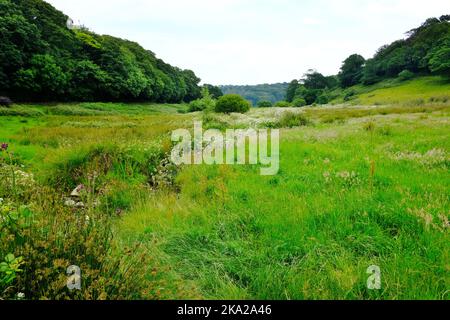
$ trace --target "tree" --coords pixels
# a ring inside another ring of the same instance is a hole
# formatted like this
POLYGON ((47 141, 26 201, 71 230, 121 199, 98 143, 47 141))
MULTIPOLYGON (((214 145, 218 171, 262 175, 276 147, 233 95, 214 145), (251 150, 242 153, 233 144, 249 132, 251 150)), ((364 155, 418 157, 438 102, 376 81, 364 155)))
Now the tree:
POLYGON ((366 63, 365 67, 363 71, 363 75, 361 80, 364 85, 371 85, 381 81, 382 78, 378 73, 379 68, 377 63, 374 59, 370 59, 366 61, 366 63))
POLYGON ((329 89, 333 89, 339 87, 339 83, 340 84, 338 76, 334 75, 330 75, 332 76, 327 76, 325 77, 327 82, 327 86, 329 89))
POLYGON ((414 78, 415 74, 412 72, 408 70, 403 70, 405 71, 400 72, 398 76, 398 78, 402 81, 406 81, 411 79, 414 78))
POLYGON ((213 96, 209 91, 207 87, 203 87, 202 92, 202 98, 190 102, 189 107, 189 112, 194 112, 208 110, 212 110, 216 107, 216 102, 213 96))
POLYGON ((245 113, 249 111, 251 106, 250 103, 239 95, 233 94, 228 94, 230 95, 225 95, 220 98, 216 104, 215 111, 219 113, 234 113, 232 112, 241 113, 245 113))
POLYGON ((448 38, 443 40, 442 43, 432 50, 427 57, 429 64, 429 68, 432 72, 444 75, 450 77, 450 35, 448 38))
POLYGON ((57 100, 113 101, 117 100, 130 101, 177 102, 184 101, 188 102, 200 98, 201 94, 199 85, 200 79, 191 70, 182 70, 172 66, 157 58, 154 53, 133 42, 105 35, 99 35, 86 29, 80 30, 69 30, 66 25, 67 16, 44 1, 38 0, 16 1, 0 0, 0 94, 13 98, 17 101, 36 100, 44 101, 57 100))
POLYGON ((298 107, 297 108, 305 106, 307 104, 305 99, 303 98, 296 98, 292 103, 294 107, 298 107))
POLYGON ((317 99, 319 95, 321 95, 324 90, 320 89, 310 89, 303 85, 301 85, 297 88, 295 96, 296 99, 301 99, 305 100, 306 104, 306 105, 310 105, 316 102, 316 98, 317 99))
POLYGON ((99 67, 99 66, 88 60, 74 61, 71 68, 72 72, 71 71, 69 90, 71 96, 78 101, 91 101, 103 98, 106 94, 106 84, 112 81, 108 78, 108 74, 99 67))
POLYGON ((304 75, 303 81, 303 85, 308 89, 314 89, 312 90, 320 89, 324 89, 328 87, 328 82, 326 77, 320 73, 315 70, 311 69, 304 75))
POLYGON ((211 94, 214 99, 217 99, 223 96, 224 95, 220 87, 209 84, 205 84, 203 87, 208 89, 209 93, 211 94))
POLYGON ((292 80, 289 84, 288 88, 287 89, 286 97, 286 101, 291 102, 294 100, 296 91, 298 88, 299 84, 298 80, 292 80))
POLYGON ((358 84, 361 80, 363 73, 363 68, 365 63, 365 59, 361 55, 353 54, 344 61, 338 76, 341 86, 345 88, 358 84))
POLYGON ((55 97, 60 97, 67 89, 68 77, 57 63, 53 56, 47 54, 45 55, 36 55, 32 57, 30 69, 20 69, 16 76, 16 85, 29 91, 28 93, 31 97, 40 98, 51 99, 55 97))
POLYGON ((259 101, 257 105, 259 109, 260 108, 269 108, 273 107, 273 106, 272 102, 268 101, 259 101))

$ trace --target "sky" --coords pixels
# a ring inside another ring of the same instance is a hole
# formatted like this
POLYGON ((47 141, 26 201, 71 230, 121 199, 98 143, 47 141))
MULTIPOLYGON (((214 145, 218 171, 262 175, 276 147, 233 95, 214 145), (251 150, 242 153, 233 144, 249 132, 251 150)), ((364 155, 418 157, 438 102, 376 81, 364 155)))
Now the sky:
POLYGON ((405 37, 405 32, 418 26, 428 18, 450 14, 450 0, 234 0, 79 0, 75 1, 61 0, 46 0, 58 9, 96 33, 107 34, 137 42, 166 62, 184 69, 191 69, 206 83, 217 85, 236 85, 286 82, 300 78, 309 69, 315 69, 326 75, 337 74, 343 60, 353 53, 358 53, 369 59, 383 45, 405 37))

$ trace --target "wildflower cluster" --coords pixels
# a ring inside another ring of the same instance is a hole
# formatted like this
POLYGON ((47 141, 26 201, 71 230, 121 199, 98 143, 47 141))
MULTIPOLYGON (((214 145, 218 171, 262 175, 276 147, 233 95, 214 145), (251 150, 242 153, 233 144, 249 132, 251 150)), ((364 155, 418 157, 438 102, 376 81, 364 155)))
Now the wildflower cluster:
POLYGON ((396 161, 413 161, 418 163, 424 166, 429 168, 445 166, 446 167, 450 166, 450 158, 445 150, 441 149, 435 149, 430 150, 423 154, 418 152, 398 152, 391 155, 391 158, 396 161))
POLYGON ((332 181, 336 181, 340 183, 344 186, 347 187, 351 187, 359 185, 361 183, 361 179, 359 177, 358 173, 354 171, 348 172, 350 171, 343 171, 335 173, 332 173, 328 171, 327 171, 322 174, 324 178, 327 183, 331 183, 332 181))

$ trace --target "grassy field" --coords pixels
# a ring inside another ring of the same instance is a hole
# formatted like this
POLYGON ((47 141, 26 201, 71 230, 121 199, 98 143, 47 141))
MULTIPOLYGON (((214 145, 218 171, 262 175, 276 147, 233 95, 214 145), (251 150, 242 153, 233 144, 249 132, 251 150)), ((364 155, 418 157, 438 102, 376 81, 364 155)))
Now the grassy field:
MULTIPOLYGON (((130 105, 99 104, 40 106, 23 105, 0 111, 0 142, 7 142, 11 158, 3 156, 3 177, 0 187, 2 214, 20 216, 14 228, 7 224, 1 236, 0 260, 9 253, 24 259, 22 269, 2 297, 13 298, 17 292, 24 292, 27 298, 132 299, 449 299, 449 288, 450 142, 450 104, 442 99, 430 101, 431 95, 421 103, 408 104, 401 93, 413 89, 415 82, 402 87, 383 89, 360 95, 358 99, 366 104, 398 102, 387 106, 342 106, 296 109, 258 109, 244 115, 219 115, 185 114, 186 106, 130 105), (206 126, 233 127, 281 127, 280 172, 276 176, 262 177, 257 166, 172 166, 166 159, 171 148, 170 131, 179 128, 192 128, 193 119, 204 120, 206 126), (83 291, 74 293, 65 288, 65 271, 68 265, 80 265, 83 271, 83 291), (83 208, 67 208, 63 202, 78 184, 86 185, 83 208), (382 290, 368 290, 366 269, 372 265, 380 266, 382 274, 382 290), (33 176, 32 181, 19 182, 12 189, 7 178, 11 167, 33 176), (304 126, 286 125, 288 117, 307 119, 304 126)), ((431 96, 442 97, 449 92, 433 92, 431 96)))
POLYGON ((406 81, 401 81, 397 79, 392 79, 383 81, 374 85, 368 86, 359 85, 343 90, 339 88, 339 92, 332 93, 332 96, 336 96, 332 103, 344 103, 344 97, 348 94, 348 101, 354 105, 392 105, 421 106, 436 103, 440 103, 447 104, 450 99, 450 83, 448 79, 437 76, 429 76, 427 77, 421 77, 406 81))

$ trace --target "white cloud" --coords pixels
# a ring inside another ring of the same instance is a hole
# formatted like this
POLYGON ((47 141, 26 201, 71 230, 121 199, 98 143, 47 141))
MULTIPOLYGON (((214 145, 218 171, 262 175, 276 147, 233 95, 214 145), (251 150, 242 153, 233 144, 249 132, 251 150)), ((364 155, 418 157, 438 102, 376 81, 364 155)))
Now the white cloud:
POLYGON ((446 0, 411 1, 403 0, 381 0, 377 1, 361 0, 303 0, 189 0, 101 0, 97 1, 87 0, 70 1, 64 0, 47 0, 57 8, 99 33, 108 34, 136 41, 168 62, 183 68, 193 69, 206 82, 217 84, 250 84, 285 81, 300 77, 308 68, 315 68, 326 74, 337 73, 341 63, 348 55, 357 52, 369 57, 382 45, 402 37, 406 31, 417 26, 427 18, 450 13, 450 2, 446 0))

